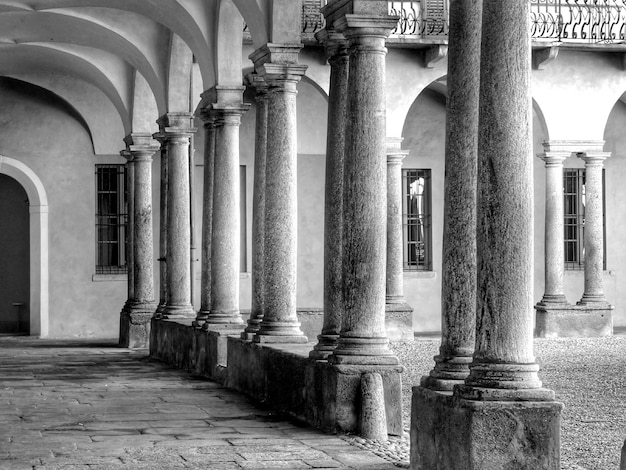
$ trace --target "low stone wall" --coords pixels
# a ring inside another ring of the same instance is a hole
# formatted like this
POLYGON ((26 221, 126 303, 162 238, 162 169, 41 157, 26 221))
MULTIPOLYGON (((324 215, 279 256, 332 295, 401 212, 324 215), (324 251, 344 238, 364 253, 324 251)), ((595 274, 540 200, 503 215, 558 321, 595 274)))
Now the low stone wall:
POLYGON ((330 433, 359 433, 361 428, 361 408, 362 378, 364 374, 380 374, 383 384, 387 430, 389 434, 398 435, 402 434, 401 389, 401 378, 402 366, 335 365, 309 358, 309 353, 316 343, 296 344, 257 343, 240 338, 241 329, 235 330, 207 331, 193 327, 191 320, 152 319, 151 326, 150 355, 156 358, 197 375, 209 378, 248 395, 257 401, 330 433))
POLYGON ((588 337, 609 336, 613 334, 613 313, 614 307, 608 304, 603 306, 583 305, 543 305, 539 304, 535 306, 536 312, 535 337, 545 338, 568 337, 588 337))

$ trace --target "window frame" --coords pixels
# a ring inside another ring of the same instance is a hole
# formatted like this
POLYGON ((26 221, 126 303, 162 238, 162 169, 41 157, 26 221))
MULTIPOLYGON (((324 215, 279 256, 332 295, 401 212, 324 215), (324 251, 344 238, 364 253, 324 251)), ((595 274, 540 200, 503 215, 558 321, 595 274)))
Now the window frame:
POLYGON ((403 247, 403 272, 431 272, 433 268, 432 227, 432 169, 402 168, 402 225, 403 247), (410 208, 410 200, 414 197, 421 198, 421 202, 423 214, 413 213, 410 208), (416 196, 411 194, 411 185, 416 182, 418 178, 423 178, 423 188, 422 193, 416 196), (410 235, 412 228, 416 229, 413 233, 418 234, 416 238, 410 235), (418 240, 421 226, 422 241, 418 240), (411 256, 412 249, 415 250, 411 256), (420 251, 424 252, 420 256, 420 251))
MULTIPOLYGON (((584 259, 584 231, 585 219, 583 197, 586 175, 585 168, 563 168, 563 225, 564 247, 564 267, 565 271, 584 271, 585 262, 584 259), (574 185, 568 185, 568 178, 575 181, 574 185), (572 206, 575 206, 575 213, 567 208, 572 206), (576 199, 568 204, 568 197, 576 199), (568 228, 572 228, 568 235, 568 228), (569 188, 575 187, 573 191, 569 188), (569 256, 573 254, 576 256, 569 256)), ((603 247, 603 270, 606 270, 606 213, 605 168, 602 171, 602 201, 603 247)))
POLYGON ((126 164, 95 164, 95 275, 113 275, 126 274, 128 270, 128 222, 128 177, 126 164), (106 201, 106 195, 114 195, 111 201, 106 201), (109 211, 103 209, 109 205, 109 211), (107 173, 103 170, 114 170, 107 173))

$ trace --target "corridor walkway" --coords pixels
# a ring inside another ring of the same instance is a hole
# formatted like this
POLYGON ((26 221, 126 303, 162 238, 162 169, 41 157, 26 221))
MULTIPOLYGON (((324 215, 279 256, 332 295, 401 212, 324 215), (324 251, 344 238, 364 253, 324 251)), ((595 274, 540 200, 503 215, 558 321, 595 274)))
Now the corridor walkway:
POLYGON ((131 351, 117 347, 114 343, 79 340, 44 340, 27 337, 0 337, 0 469, 61 469, 74 470, 199 468, 203 469, 330 468, 359 469, 393 469, 397 467, 368 451, 351 446, 344 440, 284 420, 255 406, 243 396, 212 382, 196 378, 146 357, 146 351, 131 351))

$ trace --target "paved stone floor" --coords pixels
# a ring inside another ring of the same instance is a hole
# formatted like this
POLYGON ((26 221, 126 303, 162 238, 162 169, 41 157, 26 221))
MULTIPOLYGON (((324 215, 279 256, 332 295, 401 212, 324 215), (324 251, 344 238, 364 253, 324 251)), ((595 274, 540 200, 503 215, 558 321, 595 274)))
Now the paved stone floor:
POLYGON ((368 451, 351 446, 344 440, 285 420, 257 407, 244 396, 206 380, 196 378, 146 357, 146 352, 121 349, 112 343, 81 340, 44 340, 27 337, 0 337, 0 469, 99 469, 173 469, 178 468, 211 469, 298 469, 302 468, 393 469, 397 467, 368 451))

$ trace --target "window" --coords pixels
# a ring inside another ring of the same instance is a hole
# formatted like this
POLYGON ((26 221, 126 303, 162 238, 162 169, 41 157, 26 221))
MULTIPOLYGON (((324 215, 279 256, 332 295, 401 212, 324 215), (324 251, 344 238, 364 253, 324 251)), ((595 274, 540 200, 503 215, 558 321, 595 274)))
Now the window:
POLYGON ((247 230, 246 207, 246 165, 240 165, 240 272, 247 272, 247 230))
POLYGON ((402 171, 403 187, 403 263, 405 271, 432 271, 431 224, 431 170, 421 169, 406 169, 402 171))
MULTIPOLYGON (((566 168, 563 173, 564 195, 564 232, 565 270, 584 270, 584 238, 585 216, 585 169, 574 169, 566 168)), ((605 225, 604 202, 604 169, 603 172, 602 184, 603 204, 603 229, 605 225)), ((604 256, 604 266, 606 263, 606 256, 604 256)))
POLYGON ((113 274, 126 273, 127 269, 126 252, 127 226, 127 190, 125 166, 121 164, 96 165, 96 274, 113 274))

